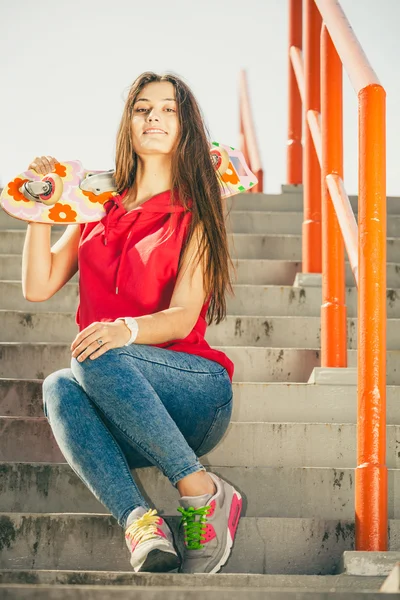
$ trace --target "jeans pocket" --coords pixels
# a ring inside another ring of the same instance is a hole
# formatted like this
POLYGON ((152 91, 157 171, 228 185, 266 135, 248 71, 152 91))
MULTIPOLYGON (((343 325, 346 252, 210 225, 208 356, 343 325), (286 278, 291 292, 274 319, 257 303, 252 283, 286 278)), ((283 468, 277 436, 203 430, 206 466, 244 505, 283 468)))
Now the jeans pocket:
POLYGON ((197 456, 203 456, 212 450, 219 443, 226 431, 229 425, 232 413, 233 401, 232 397, 227 403, 216 409, 215 415, 212 423, 199 446, 195 452, 197 456))

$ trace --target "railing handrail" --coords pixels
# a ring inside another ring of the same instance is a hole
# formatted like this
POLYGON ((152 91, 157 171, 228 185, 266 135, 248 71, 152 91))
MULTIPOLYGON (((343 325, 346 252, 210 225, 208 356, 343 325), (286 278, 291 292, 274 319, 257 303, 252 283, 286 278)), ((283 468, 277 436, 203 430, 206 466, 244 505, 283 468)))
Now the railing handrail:
POLYGON ((358 366, 357 467, 355 473, 356 550, 387 550, 388 498, 386 456, 386 102, 386 93, 380 83, 337 0, 289 0, 289 118, 287 159, 288 169, 288 183, 301 183, 304 179, 303 271, 322 272, 321 340, 321 365, 327 367, 345 367, 347 363, 346 311, 343 244, 345 244, 358 289, 358 366), (358 97, 359 178, 358 226, 343 183, 343 118, 342 65, 346 71, 358 97), (304 164, 301 149, 293 150, 293 142, 300 139, 299 116, 305 114, 304 149, 304 164), (303 28, 302 4, 304 4, 304 45, 301 36, 303 28), (304 63, 301 51, 304 46, 304 63))
POLYGON ((301 99, 304 105, 305 88, 304 75, 304 67, 303 63, 302 50, 296 46, 292 45, 289 50, 290 57, 296 78, 301 99))
POLYGON ((357 287, 359 282, 358 269, 358 226, 351 206, 350 201, 345 189, 343 180, 337 175, 331 174, 326 177, 327 185, 336 213, 342 233, 350 264, 357 287))
POLYGON ((240 123, 241 145, 241 149, 245 157, 251 171, 256 175, 258 182, 251 190, 253 192, 263 192, 263 172, 258 144, 253 120, 248 88, 246 71, 242 68, 239 78, 239 101, 240 123))
POLYGON ((353 30, 338 0, 314 0, 328 30, 337 52, 348 75, 355 91, 358 94, 361 90, 369 85, 375 84, 380 85, 379 80, 353 30))
MULTIPOLYGON (((357 288, 358 286, 358 227, 352 207, 342 179, 336 174, 331 173, 326 176, 326 182, 335 210, 342 233, 350 264, 354 277, 357 288)), ((320 114, 315 111, 309 110, 307 114, 307 120, 311 133, 319 163, 322 169, 322 145, 321 130, 319 120, 320 114)))

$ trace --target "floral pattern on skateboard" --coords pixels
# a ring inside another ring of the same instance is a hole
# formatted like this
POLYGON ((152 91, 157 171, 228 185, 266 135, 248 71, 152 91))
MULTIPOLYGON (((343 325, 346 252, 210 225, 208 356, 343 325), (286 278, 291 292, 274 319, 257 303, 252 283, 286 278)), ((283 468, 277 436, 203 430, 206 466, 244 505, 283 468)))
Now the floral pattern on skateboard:
MULTIPOLYGON (((20 220, 65 225, 100 221, 105 214, 104 203, 117 193, 112 175, 114 171, 104 172, 85 169, 79 160, 57 163, 53 171, 44 176, 30 169, 20 174, 5 186, 0 197, 0 204, 9 215, 20 220), (35 186, 34 182, 45 183, 40 187, 42 191, 33 193, 30 185, 35 186), (44 186, 48 191, 43 191, 44 186)), ((218 173, 222 196, 224 198, 246 191, 256 185, 257 179, 248 167, 242 153, 228 146, 213 141, 210 152, 214 166, 218 173)))
POLYGON ((82 190, 79 186, 89 173, 94 174, 103 171, 89 171, 83 167, 81 161, 76 160, 58 163, 53 171, 44 176, 33 170, 28 170, 18 176, 4 187, 0 200, 3 209, 10 215, 18 219, 40 223, 61 224, 68 224, 94 222, 101 220, 105 213, 103 206, 104 202, 114 195, 116 191, 110 191, 97 195, 91 191, 82 190), (29 200, 21 191, 24 183, 32 181, 53 181, 53 173, 61 179, 63 188, 60 199, 53 205, 47 205, 40 201, 29 200))

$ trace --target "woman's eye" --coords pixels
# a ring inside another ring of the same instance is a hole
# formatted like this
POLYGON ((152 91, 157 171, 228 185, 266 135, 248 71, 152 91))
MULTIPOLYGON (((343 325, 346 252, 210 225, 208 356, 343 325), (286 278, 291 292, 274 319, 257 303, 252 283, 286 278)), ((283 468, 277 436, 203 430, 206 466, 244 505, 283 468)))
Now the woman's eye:
MULTIPOLYGON (((144 112, 150 109, 141 108, 137 108, 136 110, 135 108, 135 112, 144 112)), ((170 108, 166 108, 166 111, 175 112, 176 112, 175 109, 170 108)))

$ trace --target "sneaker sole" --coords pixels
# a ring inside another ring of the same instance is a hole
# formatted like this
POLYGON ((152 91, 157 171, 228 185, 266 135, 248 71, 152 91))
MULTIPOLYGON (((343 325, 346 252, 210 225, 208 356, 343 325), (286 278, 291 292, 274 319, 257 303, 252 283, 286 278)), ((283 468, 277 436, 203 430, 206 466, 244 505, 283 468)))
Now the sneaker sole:
POLYGON ((180 561, 178 556, 169 552, 165 552, 159 549, 154 550, 150 551, 145 560, 141 565, 134 568, 135 572, 166 572, 177 571, 180 565, 180 561))
MULTIPOLYGON (((216 573, 225 565, 229 558, 231 553, 236 533, 237 527, 239 522, 242 509, 242 496, 235 489, 232 498, 230 513, 232 509, 232 504, 236 495, 237 501, 237 505, 239 509, 236 515, 237 516, 233 515, 234 521, 232 524, 232 534, 228 524, 227 538, 225 550, 220 560, 211 571, 208 572, 211 574, 216 573)), ((229 518, 231 518, 231 513, 229 518)))

